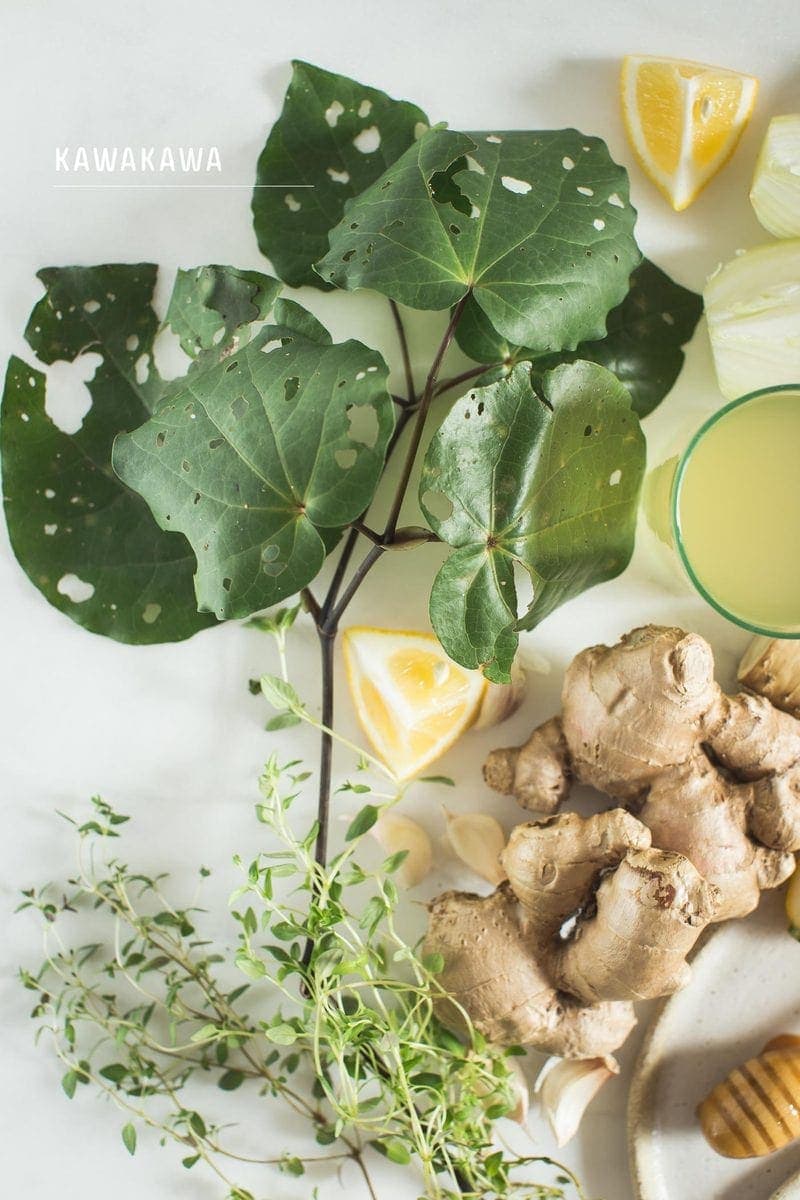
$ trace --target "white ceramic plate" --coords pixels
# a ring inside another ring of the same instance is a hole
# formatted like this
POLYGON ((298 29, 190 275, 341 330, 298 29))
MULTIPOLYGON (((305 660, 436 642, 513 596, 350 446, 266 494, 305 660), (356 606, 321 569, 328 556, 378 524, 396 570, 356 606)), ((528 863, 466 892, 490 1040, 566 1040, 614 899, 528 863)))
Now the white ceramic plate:
MULTIPOLYGON (((628 1120, 632 1173, 639 1200, 768 1200, 800 1166, 800 1141, 765 1159, 729 1160, 717 1155, 703 1139, 694 1112, 699 1101, 731 1068, 758 1053, 770 1038, 782 1032, 800 1032, 800 945, 787 935, 781 895, 766 895, 758 911, 745 921, 731 922, 713 933, 694 958, 692 982, 685 990, 668 999, 655 1016, 636 1065, 630 1093, 628 1120)), ((791 1186, 781 1197, 800 1196, 791 1186)))

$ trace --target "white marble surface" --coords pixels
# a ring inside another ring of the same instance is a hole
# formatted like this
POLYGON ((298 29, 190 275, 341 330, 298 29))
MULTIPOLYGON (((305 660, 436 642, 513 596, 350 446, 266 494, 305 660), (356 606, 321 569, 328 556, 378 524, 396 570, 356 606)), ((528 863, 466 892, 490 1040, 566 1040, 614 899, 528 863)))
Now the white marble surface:
MULTIPOLYGON (((147 259, 172 268, 210 262, 261 265, 249 220, 249 189, 61 191, 53 189, 56 145, 218 145, 226 184, 250 184, 266 130, 277 114, 292 56, 304 57, 414 100, 456 128, 577 126, 606 138, 615 157, 631 165, 615 96, 618 60, 628 50, 682 55, 751 71, 763 78, 757 114, 732 164, 687 214, 675 217, 635 167, 631 171, 642 248, 681 281, 698 288, 718 261, 763 238, 747 204, 747 185, 769 114, 798 109, 796 64, 800 14, 795 0, 733 8, 726 0, 545 4, 533 0, 360 2, 242 0, 231 6, 204 0, 7 1, 3 8, 2 62, 4 186, 0 195, 0 322, 4 352, 29 353, 20 333, 40 289, 33 275, 41 265, 147 259)), ((270 666, 271 649, 261 635, 231 625, 178 645, 136 649, 91 636, 49 608, 16 567, 4 531, 0 535, 2 705, 0 877, 4 935, 0 944, 0 1121, 5 1195, 80 1200, 166 1195, 204 1200, 221 1194, 213 1181, 181 1172, 172 1150, 159 1151, 146 1135, 134 1160, 121 1148, 118 1115, 87 1094, 69 1104, 59 1089, 56 1063, 33 1048, 28 999, 11 978, 15 965, 36 959, 35 927, 29 919, 10 916, 19 887, 67 872, 72 850, 68 834, 52 813, 56 806, 74 811, 96 791, 136 817, 129 836, 128 857, 186 882, 200 861, 214 866, 218 933, 226 931, 224 900, 234 881, 230 855, 257 847, 260 833, 252 818, 256 776, 274 741, 263 732, 263 708, 247 692, 246 679, 270 666)), ((507 733, 522 734, 556 707, 562 667, 578 649, 647 620, 682 623, 711 637, 725 676, 746 639, 681 586, 645 535, 626 575, 565 607, 527 640, 550 663, 550 674, 533 676, 532 696, 507 733)), ((589 1196, 630 1200, 624 1129, 625 1074, 602 1092, 565 1159, 579 1170, 589 1196)), ((718 405, 702 324, 679 385, 646 426, 654 463, 676 437, 718 405)), ((389 587, 390 562, 376 571, 352 608, 353 619, 398 626, 424 626, 433 551, 403 558, 408 587, 389 587)), ((354 333, 398 359, 380 304, 365 297, 308 294, 302 298, 341 336, 354 333)), ((459 780, 458 805, 489 808, 511 826, 516 809, 485 791, 477 766, 496 734, 467 738, 440 766, 459 780)), ((311 696, 317 671, 312 631, 300 626, 292 652, 294 675, 311 696)), ((413 314, 409 322, 419 368, 441 323, 438 315, 413 314)), ((439 797, 420 789, 408 802, 434 834, 440 834, 439 797)), ((283 1178, 263 1180, 258 1195, 307 1195, 310 1186, 283 1178)), ((413 1181, 387 1173, 381 1196, 415 1196, 413 1181)), ((302 731, 277 735, 308 755, 315 745, 302 731)), ((431 891, 460 878, 442 858, 431 891)), ((553 1147, 535 1120, 534 1141, 545 1152, 553 1147)), ((340 721, 352 726, 346 695, 340 692, 340 721)), ((347 1174, 343 1183, 355 1194, 359 1182, 347 1174)), ((323 1194, 341 1194, 332 1180, 323 1194)))

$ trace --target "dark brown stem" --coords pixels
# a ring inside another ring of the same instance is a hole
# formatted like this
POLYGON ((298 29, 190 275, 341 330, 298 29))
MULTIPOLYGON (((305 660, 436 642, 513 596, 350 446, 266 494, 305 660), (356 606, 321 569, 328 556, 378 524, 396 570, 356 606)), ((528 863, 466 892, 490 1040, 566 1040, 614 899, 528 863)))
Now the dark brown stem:
POLYGON ((469 381, 483 374, 499 364, 484 364, 479 366, 471 368, 449 379, 441 381, 436 387, 434 395, 438 396, 453 388, 469 381))
POLYGON ((321 613, 321 621, 325 620, 329 611, 335 602, 358 540, 359 532, 354 523, 349 531, 335 569, 321 613))
POLYGON ((410 407, 416 403, 416 399, 412 368, 408 343, 403 322, 397 303, 393 300, 388 300, 394 321, 400 346, 406 384, 407 403, 410 407))
POLYGON ((454 308, 448 325, 428 374, 416 415, 416 419, 407 453, 401 478, 385 529, 384 540, 390 542, 395 532, 417 454, 428 414, 435 392, 439 369, 451 342, 469 295, 468 292, 454 308))
POLYGON ((385 547, 381 541, 372 545, 364 558, 355 571, 341 598, 328 619, 331 626, 335 632, 338 628, 338 624, 347 607, 368 573, 382 555, 385 547))
MULTIPOLYGON (((323 624, 334 607, 346 573, 356 547, 360 531, 359 526, 367 514, 366 510, 350 528, 334 572, 324 603, 321 607, 320 620, 323 624)), ((394 430, 387 447, 386 462, 390 459, 406 427, 416 409, 409 407, 401 408, 394 430)))
POLYGON ((329 634, 322 626, 318 626, 321 656, 321 678, 322 708, 321 721, 324 728, 321 737, 318 803, 318 829, 315 848, 315 860, 320 866, 324 866, 327 860, 327 844, 331 790, 331 776, 333 743, 330 731, 332 727, 334 707, 334 652, 335 630, 329 634))
POLYGON ((367 525, 361 520, 353 521, 352 527, 359 533, 370 541, 376 544, 381 544, 382 535, 378 533, 367 525))

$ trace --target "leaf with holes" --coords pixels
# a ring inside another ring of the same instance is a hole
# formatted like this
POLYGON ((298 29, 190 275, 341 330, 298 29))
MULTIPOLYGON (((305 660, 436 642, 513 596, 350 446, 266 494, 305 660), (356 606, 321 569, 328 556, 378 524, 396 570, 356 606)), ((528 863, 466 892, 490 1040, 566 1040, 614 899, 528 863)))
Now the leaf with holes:
POLYGON ((189 270, 178 270, 165 321, 178 337, 182 348, 190 357, 195 358, 218 346, 229 348, 234 337, 238 347, 254 323, 266 320, 279 290, 277 282, 259 272, 211 265, 189 270))
POLYGON ((246 616, 296 593, 313 580, 325 560, 330 534, 357 518, 370 502, 383 467, 386 449, 394 424, 394 408, 386 387, 388 369, 381 356, 355 340, 336 345, 322 340, 318 322, 300 320, 297 305, 275 305, 280 326, 266 326, 249 344, 194 382, 188 375, 184 392, 170 397, 142 427, 117 439, 112 463, 119 476, 146 499, 161 529, 179 531, 187 537, 197 557, 196 591, 200 608, 223 618, 246 616))
POLYGON ((538 354, 574 347, 584 339, 603 337, 607 312, 627 294, 629 275, 641 258, 633 236, 635 213, 629 202, 627 172, 611 160, 604 142, 572 130, 467 135, 435 127, 422 137, 366 191, 345 206, 344 218, 330 234, 330 251, 316 266, 324 279, 344 288, 370 287, 414 308, 439 309, 450 307, 470 291, 493 328, 514 344, 533 347, 538 354))
MULTIPOLYGON (((87 383, 92 405, 80 424, 60 427, 50 415, 59 391, 44 373, 14 357, 7 371, 0 429, 5 511, 12 547, 23 569, 49 602, 92 631, 126 642, 147 643, 180 640, 215 622, 208 614, 198 614, 193 584, 194 557, 186 539, 166 536, 158 527, 144 501, 116 479, 111 467, 111 449, 116 434, 138 427, 177 385, 160 377, 153 357, 159 322, 151 303, 158 269, 150 264, 45 269, 38 274, 47 291, 33 310, 25 336, 43 364, 73 363, 87 383), (93 355, 100 357, 92 375, 93 355)), ((179 272, 166 321, 191 356, 189 374, 195 379, 237 341, 249 338, 250 324, 265 317, 281 285, 266 275, 213 266, 179 272)))
POLYGON ((420 501, 433 530, 454 549, 435 578, 430 601, 431 620, 446 651, 463 667, 480 668, 494 681, 508 683, 520 629, 531 629, 559 605, 592 585, 621 573, 633 550, 637 503, 645 462, 645 441, 627 391, 610 372, 591 362, 563 365, 543 376, 541 397, 533 388, 529 364, 518 364, 507 378, 470 392, 455 404, 431 443, 425 459, 420 486, 420 501), (519 617, 514 567, 527 572, 533 587, 533 601, 519 617))
POLYGON ((681 348, 692 336, 702 311, 702 297, 678 284, 650 261, 644 260, 631 276, 629 292, 623 301, 607 315, 607 335, 601 340, 582 342, 576 350, 538 357, 529 349, 513 345, 495 332, 486 316, 476 303, 468 301, 456 332, 456 339, 461 349, 477 362, 489 364, 503 363, 506 371, 518 361, 534 359, 537 375, 562 363, 582 359, 596 362, 612 371, 630 392, 637 415, 643 417, 652 412, 672 388, 681 370, 685 356, 681 348))
POLYGON ((260 247, 281 279, 293 286, 331 287, 314 272, 312 264, 327 251, 329 232, 342 218, 345 201, 367 188, 412 144, 417 133, 429 126, 425 113, 411 103, 394 100, 382 92, 301 61, 296 61, 281 115, 273 127, 259 159, 252 206, 256 236, 260 247))

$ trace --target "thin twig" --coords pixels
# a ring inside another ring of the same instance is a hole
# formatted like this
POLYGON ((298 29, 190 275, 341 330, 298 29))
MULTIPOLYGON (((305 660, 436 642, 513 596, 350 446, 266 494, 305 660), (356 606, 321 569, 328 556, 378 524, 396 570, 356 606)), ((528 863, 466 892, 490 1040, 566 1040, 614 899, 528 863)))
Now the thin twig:
POLYGON ((361 1172, 371 1200, 378 1200, 370 1175, 363 1160, 362 1152, 358 1151, 352 1155, 353 1160, 358 1166, 361 1172))
POLYGON ((471 368, 449 379, 441 381, 435 388, 434 395, 438 396, 453 388, 458 386, 480 376, 499 364, 484 364, 479 366, 471 368))
POLYGON ((403 322, 397 303, 390 299, 389 304, 397 332, 404 369, 407 395, 407 404, 413 406, 416 402, 416 398, 409 347, 403 322))
MULTIPOLYGON (((359 530, 356 526, 367 516, 367 509, 350 528, 338 561, 324 602, 321 607, 319 624, 325 624, 329 615, 335 604, 359 537, 359 530)), ((407 425, 414 414, 415 408, 405 407, 400 412, 386 451, 386 463, 390 459, 407 425)))
POLYGON ((439 369, 452 340, 470 292, 466 294, 456 305, 427 377, 419 406, 400 481, 385 529, 385 540, 390 542, 395 532, 418 451, 430 406, 434 395, 439 369))
POLYGON ((322 867, 327 861, 327 842, 331 788, 331 773, 333 740, 330 731, 333 721, 334 695, 334 635, 320 628, 319 635, 321 658, 322 719, 323 731, 321 736, 318 817, 319 825, 316 842, 315 853, 316 862, 322 867))
POLYGON ((382 541, 371 546, 365 557, 359 565, 329 618, 332 628, 336 630, 343 614, 368 573, 381 556, 385 548, 382 541))
POLYGON ((382 540, 382 535, 378 533, 365 524, 360 520, 353 521, 353 528, 359 533, 375 544, 381 544, 382 540))

